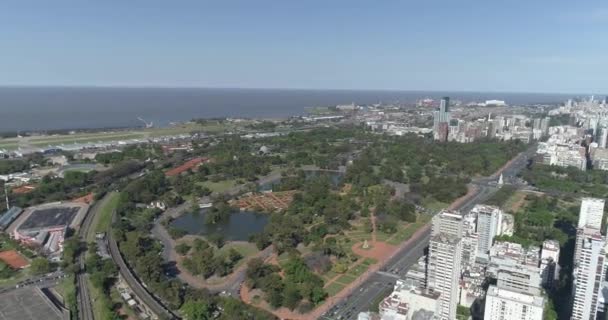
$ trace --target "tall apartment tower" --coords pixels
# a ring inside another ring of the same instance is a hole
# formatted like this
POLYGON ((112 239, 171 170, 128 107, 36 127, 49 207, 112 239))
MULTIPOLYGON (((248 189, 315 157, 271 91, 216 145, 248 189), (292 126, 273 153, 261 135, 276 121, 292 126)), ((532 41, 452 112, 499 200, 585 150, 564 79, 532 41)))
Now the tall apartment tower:
POLYGON ((533 121, 533 129, 537 129, 540 130, 541 128, 541 118, 535 118, 533 121))
POLYGON ((434 134, 434 139, 441 141, 447 141, 447 137, 449 132, 449 123, 451 119, 451 114, 449 110, 449 97, 443 97, 440 102, 439 110, 434 112, 434 124, 433 128, 434 134))
POLYGON ((449 101, 449 97, 443 97, 440 102, 439 110, 440 118, 440 122, 450 122, 451 118, 450 119, 449 101))
POLYGON ((451 210, 443 210, 435 215, 432 220, 431 232, 432 236, 437 235, 441 233, 452 235, 459 238, 463 237, 465 230, 465 218, 459 211, 451 210))
POLYGON ((433 217, 432 231, 432 235, 429 246, 428 264, 427 273, 428 277, 427 284, 429 289, 440 294, 441 306, 441 311, 437 319, 446 320, 451 320, 456 318, 456 311, 459 298, 459 286, 461 275, 462 243, 462 238, 464 230, 464 224, 463 217, 459 212, 451 211, 444 211, 433 217))
POLYGON ((543 135, 547 135, 549 131, 550 117, 546 117, 541 120, 541 128, 540 128, 543 134, 543 135))
POLYGON ((608 128, 604 127, 602 128, 601 128, 599 136, 598 143, 599 148, 607 148, 608 142, 608 128))
POLYGON ((596 319, 599 303, 599 297, 605 276, 605 254, 606 239, 600 234, 599 230, 590 228, 584 228, 577 233, 577 247, 575 251, 578 256, 574 261, 573 280, 573 291, 572 295, 573 299, 571 320, 583 320, 596 319))
POLYGON ((604 199, 592 198, 583 198, 582 201, 579 215, 578 228, 591 228, 599 230, 601 229, 602 220, 603 216, 605 201, 604 199))
POLYGON ((476 231, 478 235, 478 254, 486 257, 491 247, 495 236, 501 235, 502 219, 503 212, 496 206, 482 205, 476 205, 471 211, 475 214, 477 218, 476 231))

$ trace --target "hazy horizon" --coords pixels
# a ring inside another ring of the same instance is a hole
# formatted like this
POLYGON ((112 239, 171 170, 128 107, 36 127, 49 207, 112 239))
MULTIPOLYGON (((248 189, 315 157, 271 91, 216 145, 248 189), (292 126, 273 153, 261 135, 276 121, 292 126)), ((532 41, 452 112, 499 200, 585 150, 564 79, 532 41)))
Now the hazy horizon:
POLYGON ((0 85, 0 88, 29 89, 42 88, 89 89, 156 89, 160 90, 165 89, 193 89, 226 90, 243 90, 290 91, 332 91, 355 92, 395 92, 418 93, 433 93, 442 94, 449 93, 504 94, 518 94, 561 95, 576 97, 585 96, 608 96, 608 93, 596 92, 551 92, 529 91, 503 91, 481 90, 453 90, 407 89, 376 89, 372 88, 368 89, 363 88, 359 89, 355 88, 324 88, 286 87, 225 87, 203 86, 160 86, 110 85, 0 85))

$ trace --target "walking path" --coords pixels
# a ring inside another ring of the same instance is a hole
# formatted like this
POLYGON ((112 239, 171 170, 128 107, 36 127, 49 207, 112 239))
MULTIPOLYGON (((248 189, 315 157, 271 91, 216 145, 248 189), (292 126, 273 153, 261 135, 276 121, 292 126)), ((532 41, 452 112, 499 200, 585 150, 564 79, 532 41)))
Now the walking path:
POLYGON ((222 283, 210 283, 201 277, 192 274, 182 265, 183 257, 176 252, 175 247, 177 243, 170 236, 165 228, 161 225, 157 223, 152 230, 152 234, 163 243, 163 256, 166 261, 175 261, 177 269, 179 270, 177 277, 181 280, 196 288, 206 288, 213 292, 217 292, 234 290, 243 281, 247 266, 247 262, 254 258, 266 259, 272 252, 272 247, 268 247, 254 255, 244 258, 246 263, 243 263, 229 275, 220 279, 222 283))

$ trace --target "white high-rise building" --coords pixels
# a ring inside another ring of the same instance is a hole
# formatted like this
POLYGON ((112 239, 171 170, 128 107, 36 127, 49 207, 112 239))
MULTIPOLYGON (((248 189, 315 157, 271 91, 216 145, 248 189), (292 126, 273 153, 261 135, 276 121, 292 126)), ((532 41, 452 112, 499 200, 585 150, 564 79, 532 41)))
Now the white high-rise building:
POLYGON ((608 143, 608 128, 605 127, 601 129, 600 132, 598 143, 599 148, 606 148, 608 143))
POLYGON ((583 198, 582 201, 579 215, 578 228, 591 228, 595 229, 600 230, 603 216, 605 201, 604 199, 592 198, 583 198))
POLYGON ((488 289, 486 296, 485 310, 484 315, 484 320, 506 320, 510 319, 533 320, 543 320, 544 300, 540 295, 534 295, 502 289, 492 284, 488 289))
POLYGON ((586 228, 578 230, 575 252, 574 268, 573 273, 574 278, 573 282, 573 286, 572 320, 583 320, 596 319, 599 297, 605 273, 605 252, 606 240, 597 229, 586 228))
POLYGON ((550 118, 548 117, 546 117, 541 120, 541 129, 543 136, 546 135, 547 135, 549 128, 550 118))
POLYGON ((447 320, 455 319, 457 306, 459 299, 459 284, 461 276, 463 243, 462 238, 466 230, 465 218, 460 212, 454 211, 444 210, 433 217, 432 226, 431 239, 429 245, 429 249, 427 273, 427 285, 429 289, 440 294, 441 306, 441 312, 436 319, 447 320))
POLYGON ((459 238, 463 237, 465 231, 465 227, 464 216, 458 211, 447 210, 443 210, 433 217, 432 224, 432 229, 431 234, 434 236, 443 233, 454 236, 459 238))
POLYGON ((478 235, 475 231, 476 227, 476 219, 474 215, 470 212, 464 216, 464 235, 462 239, 462 248, 463 248, 461 265, 462 263, 462 273, 466 270, 470 269, 474 266, 477 255, 478 235))
POLYGON ((427 284, 430 289, 440 294, 441 306, 441 311, 437 319, 446 320, 451 320, 456 318, 456 311, 459 299, 459 285, 461 274, 462 239, 449 234, 441 233, 432 237, 429 244, 428 273, 428 279, 427 284))
POLYGON ((471 210, 477 217, 477 226, 476 231, 478 235, 478 254, 486 257, 491 247, 495 236, 501 235, 502 223, 502 212, 497 206, 481 205, 477 205, 471 210))

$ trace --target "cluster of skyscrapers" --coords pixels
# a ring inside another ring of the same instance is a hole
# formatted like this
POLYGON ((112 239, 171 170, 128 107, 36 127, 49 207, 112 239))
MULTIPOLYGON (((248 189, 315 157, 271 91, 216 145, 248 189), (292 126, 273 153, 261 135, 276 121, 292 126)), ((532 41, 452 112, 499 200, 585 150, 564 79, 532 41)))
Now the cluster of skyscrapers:
POLYGON ((433 133, 434 139, 441 142, 450 141, 454 141, 464 143, 472 142, 480 138, 485 137, 494 138, 502 140, 509 140, 518 139, 527 143, 533 140, 537 140, 548 134, 550 118, 546 117, 542 118, 531 119, 525 115, 518 114, 507 116, 497 116, 493 118, 490 114, 489 116, 471 121, 453 118, 450 109, 450 101, 448 97, 441 98, 439 108, 433 114, 433 133))
POLYGON ((559 264, 560 244, 554 240, 546 240, 541 247, 533 246, 526 248, 516 243, 496 241, 496 236, 513 234, 513 217, 494 206, 478 205, 466 214, 456 211, 444 210, 433 218, 431 236, 428 253, 406 276, 404 280, 398 281, 393 293, 380 304, 381 319, 400 320, 433 319, 449 320, 456 319, 459 305, 469 308, 485 319, 509 319, 542 320, 546 299, 543 294, 543 290, 554 285, 559 277, 559 264), (489 279, 494 279, 497 283, 487 286, 489 279))

